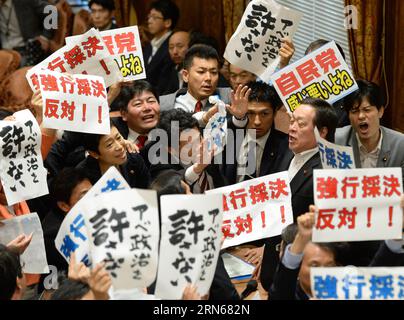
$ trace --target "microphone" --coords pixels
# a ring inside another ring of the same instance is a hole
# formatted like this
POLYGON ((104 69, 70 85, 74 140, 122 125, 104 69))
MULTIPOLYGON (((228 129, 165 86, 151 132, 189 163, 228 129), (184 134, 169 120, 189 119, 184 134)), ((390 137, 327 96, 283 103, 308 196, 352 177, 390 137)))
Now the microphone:
POLYGON ((242 300, 249 296, 251 293, 257 290, 258 284, 256 280, 255 279, 251 279, 247 284, 246 288, 244 290, 241 294, 240 297, 242 300))

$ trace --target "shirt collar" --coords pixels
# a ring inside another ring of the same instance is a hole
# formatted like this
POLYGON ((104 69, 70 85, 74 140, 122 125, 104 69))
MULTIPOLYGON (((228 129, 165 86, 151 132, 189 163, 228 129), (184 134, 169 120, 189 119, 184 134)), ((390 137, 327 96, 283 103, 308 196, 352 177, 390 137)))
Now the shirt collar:
POLYGON ((172 31, 169 31, 164 34, 164 35, 157 39, 153 38, 151 41, 151 45, 156 48, 158 49, 169 36, 171 35, 172 31))
MULTIPOLYGON (((128 140, 133 141, 131 142, 136 142, 138 138, 141 134, 140 134, 128 127, 129 131, 128 136, 128 140)), ((146 136, 148 136, 147 134, 146 136)))
POLYGON ((319 151, 318 147, 314 147, 316 148, 309 149, 297 154, 295 154, 295 158, 301 160, 305 160, 305 161, 309 159, 315 154, 319 151))
POLYGON ((355 133, 357 141, 358 141, 358 146, 361 151, 365 153, 372 154, 377 154, 381 149, 382 140, 383 136, 383 133, 381 129, 379 129, 380 131, 380 135, 378 143, 375 149, 369 152, 367 151, 365 147, 361 142, 357 133, 355 133))
MULTIPOLYGON (((195 106, 198 100, 193 97, 187 89, 187 93, 184 96, 184 98, 191 104, 189 105, 195 106)), ((207 99, 203 99, 205 100, 201 100, 203 107, 206 105, 207 101, 207 99)))
POLYGON ((263 136, 257 139, 253 139, 247 132, 248 137, 249 138, 245 139, 245 145, 249 144, 248 143, 248 141, 255 140, 256 144, 259 145, 263 150, 265 147, 265 145, 270 134, 271 130, 270 128, 267 133, 263 136))

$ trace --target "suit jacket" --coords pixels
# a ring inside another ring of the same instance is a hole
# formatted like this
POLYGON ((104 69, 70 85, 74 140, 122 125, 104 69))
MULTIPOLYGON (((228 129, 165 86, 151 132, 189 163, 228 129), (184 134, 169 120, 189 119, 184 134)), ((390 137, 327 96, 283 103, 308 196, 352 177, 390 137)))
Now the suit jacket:
POLYGON ((175 66, 173 61, 171 60, 168 49, 169 38, 167 38, 159 48, 154 55, 149 63, 147 63, 152 53, 152 46, 150 43, 145 46, 143 50, 143 54, 146 71, 147 81, 151 83, 153 87, 157 90, 158 94, 161 94, 164 90, 166 84, 165 82, 168 77, 170 73, 170 69, 175 66))
POLYGON ((402 253, 396 253, 391 251, 387 246, 384 240, 380 245, 380 246, 369 266, 372 267, 376 267, 383 266, 387 267, 396 266, 404 266, 404 254, 402 253))
MULTIPOLYGON (((171 163, 167 164, 157 164, 150 164, 150 171, 151 179, 153 180, 160 174, 168 170, 175 170, 180 172, 183 176, 185 182, 185 173, 186 169, 180 164, 171 163)), ((219 188, 227 185, 225 177, 222 174, 218 165, 212 164, 206 167, 205 171, 211 178, 213 182, 213 188, 219 188)), ((194 186, 197 182, 196 180, 190 187, 192 192, 194 186)))
MULTIPOLYGON (((272 127, 271 131, 266 142, 261 160, 260 171, 257 175, 257 177, 275 173, 280 171, 279 168, 281 160, 288 149, 288 135, 279 131, 272 127)), ((226 148, 231 148, 235 150, 227 150, 223 151, 223 164, 222 169, 229 184, 233 184, 237 183, 237 166, 238 152, 241 148, 235 144, 241 144, 242 140, 237 142, 236 134, 233 134, 233 141, 227 141, 226 148), (234 163, 227 164, 226 157, 227 152, 232 153, 234 158, 234 163)), ((228 121, 228 130, 236 129, 228 121)))
MULTIPOLYGON (((399 167, 403 168, 403 180, 404 178, 404 135, 396 131, 380 126, 383 136, 380 153, 377 162, 377 167, 399 167)), ((341 145, 352 146, 354 154, 355 162, 357 168, 361 168, 359 148, 355 133, 351 125, 336 129, 335 139, 336 143, 341 145)))
MULTIPOLYGON (((177 97, 183 95, 187 93, 187 88, 182 88, 177 91, 177 92, 167 95, 161 96, 159 97, 160 103, 160 110, 163 111, 173 109, 175 105, 175 101, 177 97)), ((230 95, 231 89, 229 88, 217 88, 215 94, 219 95, 220 99, 226 104, 230 103, 230 95)), ((205 111, 209 110, 212 105, 208 100, 203 109, 203 111, 205 111)))
MULTIPOLYGON (((127 162, 120 166, 120 170, 122 175, 128 183, 131 188, 137 188, 148 189, 150 182, 150 175, 148 170, 144 163, 143 158, 139 154, 133 153, 127 153, 127 162)), ((100 179, 102 175, 98 162, 95 158, 89 156, 76 167, 85 170, 90 180, 93 185, 100 179)))
MULTIPOLYGON (((290 183, 290 185, 292 196, 292 207, 295 222, 299 215, 306 213, 309 209, 309 205, 314 204, 313 187, 313 170, 322 168, 319 152, 317 153, 309 159, 297 173, 290 183)), ((279 255, 276 249, 276 245, 281 242, 281 236, 274 236, 276 237, 269 238, 265 246, 263 256, 260 278, 263 287, 268 290, 274 280, 274 274, 279 261, 279 255)), ((292 151, 288 150, 280 166, 280 171, 288 170, 291 161, 294 155, 292 151)))
MULTIPOLYGON (((51 3, 45 0, 12 0, 12 3, 14 6, 17 18, 20 28, 21 34, 25 42, 29 39, 42 35, 48 39, 51 39, 54 33, 54 29, 47 29, 43 27, 43 22, 46 16, 44 8, 51 3)), ((0 45, 1 48, 1 42, 0 45)))

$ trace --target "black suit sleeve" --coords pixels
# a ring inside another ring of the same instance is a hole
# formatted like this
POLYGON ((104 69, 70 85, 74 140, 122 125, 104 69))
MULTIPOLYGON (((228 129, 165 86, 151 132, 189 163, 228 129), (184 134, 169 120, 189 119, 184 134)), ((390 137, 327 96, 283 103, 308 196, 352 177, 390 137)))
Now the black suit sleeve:
POLYGON ((219 253, 219 256, 214 276, 210 290, 209 295, 209 300, 240 300, 240 297, 237 292, 224 266, 223 259, 219 253))
POLYGON ((404 266, 404 254, 402 253, 396 253, 391 251, 387 246, 385 242, 386 241, 383 241, 380 246, 369 266, 372 267, 387 266, 385 267, 396 266, 404 266))
POLYGON ((272 285, 269 291, 269 295, 268 300, 296 300, 296 295, 297 279, 300 268, 294 269, 289 269, 281 262, 279 262, 277 270, 272 285))

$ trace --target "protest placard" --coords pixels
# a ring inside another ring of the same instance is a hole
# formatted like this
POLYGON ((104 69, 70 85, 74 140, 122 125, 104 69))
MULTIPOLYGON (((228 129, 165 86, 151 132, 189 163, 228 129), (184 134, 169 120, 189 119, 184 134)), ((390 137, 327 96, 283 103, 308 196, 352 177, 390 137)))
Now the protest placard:
POLYGON ((77 74, 85 74, 101 76, 104 80, 107 87, 117 82, 121 79, 121 74, 119 69, 109 51, 100 34, 96 29, 92 28, 72 41, 68 44, 55 52, 43 61, 29 70, 26 76, 32 90, 35 91, 39 89, 37 70, 46 69, 62 73, 77 74))
POLYGON ((14 113, 15 121, 0 121, 0 147, 1 151, 0 166, 0 170, 1 182, 3 186, 8 205, 12 205, 21 201, 35 198, 43 195, 48 194, 47 175, 47 171, 44 167, 41 152, 41 131, 36 120, 28 109, 14 113))
POLYGON ((13 217, 15 218, 8 219, 1 221, 4 225, 0 227, 0 243, 6 244, 18 237, 19 235, 24 234, 28 236, 32 233, 32 240, 22 255, 20 256, 22 269, 25 273, 40 274, 49 273, 49 269, 46 256, 43 232, 40 220, 37 213, 31 213, 13 217))
POLYGON ((285 37, 292 38, 297 28, 303 13, 288 8, 281 5, 272 0, 252 0, 248 5, 245 11, 238 27, 232 36, 227 45, 224 55, 225 59, 232 64, 255 74, 260 77, 263 81, 268 82, 271 75, 275 70, 279 63, 279 50, 281 47, 281 39, 285 37))
POLYGON ((303 99, 308 97, 324 99, 331 104, 341 99, 350 93, 358 89, 356 82, 353 75, 338 49, 334 41, 332 41, 300 59, 294 63, 285 67, 271 76, 271 80, 275 88, 283 102, 288 112, 293 112, 300 104, 303 99))
POLYGON ((110 134, 109 109, 105 84, 102 77, 90 75, 67 75, 53 71, 47 70, 39 70, 37 73, 39 86, 41 91, 43 104, 43 126, 46 128, 60 129, 79 132, 103 134, 110 134))
POLYGON ((329 169, 314 170, 313 174, 314 186, 314 202, 318 209, 315 225, 313 231, 313 242, 356 241, 395 239, 401 238, 403 213, 400 204, 400 200, 402 192, 402 168, 367 168, 365 169, 353 169, 349 170, 329 169))
POLYGON ((218 112, 213 115, 209 120, 203 132, 203 137, 208 143, 208 150, 211 151, 215 148, 214 154, 215 156, 219 154, 223 151, 226 144, 227 136, 227 127, 226 108, 224 102, 220 100, 217 96, 211 96, 208 101, 212 104, 218 104, 218 112))
POLYGON ((156 191, 152 190, 131 189, 116 191, 99 195, 95 202, 90 199, 82 204, 82 208, 89 238, 91 258, 94 264, 105 261, 105 268, 109 273, 112 279, 112 285, 115 290, 123 289, 142 288, 149 286, 155 280, 157 271, 159 233, 159 217, 156 191))
POLYGON ((199 295, 206 295, 209 291, 213 278, 220 249, 221 231, 220 231, 223 209, 222 197, 218 195, 163 195, 161 199, 161 218, 162 222, 159 264, 155 295, 163 299, 180 299, 188 282, 197 286, 199 295))
POLYGON ((222 248, 233 246, 252 241, 279 235, 285 227, 293 222, 293 213, 291 205, 291 194, 288 173, 285 171, 249 180, 232 185, 206 191, 207 194, 220 194, 223 198, 223 218, 222 231, 225 238, 222 248))
POLYGON ((56 238, 55 239, 55 246, 62 256, 69 262, 71 253, 75 251, 76 260, 82 262, 88 266, 92 265, 89 246, 87 228, 86 230, 82 204, 86 201, 94 201, 94 197, 98 196, 99 194, 106 193, 118 190, 127 190, 131 188, 126 181, 115 167, 110 167, 105 173, 80 201, 76 203, 63 220, 56 238))
POLYGON ((311 268, 310 272, 312 293, 315 299, 340 300, 404 300, 404 267, 373 267, 357 268, 353 266, 346 267, 335 267, 311 268))
POLYGON ((344 169, 354 169, 356 168, 354 159, 353 148, 349 146, 341 146, 330 142, 320 136, 317 128, 315 126, 315 134, 318 147, 320 153, 320 157, 323 169, 337 169, 335 168, 344 169))
MULTIPOLYGON (((137 80, 146 78, 146 74, 140 38, 137 25, 128 27, 102 31, 100 33, 110 55, 114 60, 118 67, 122 75, 122 79, 126 81, 137 80)), ((66 44, 70 44, 80 36, 66 37, 66 44)))

